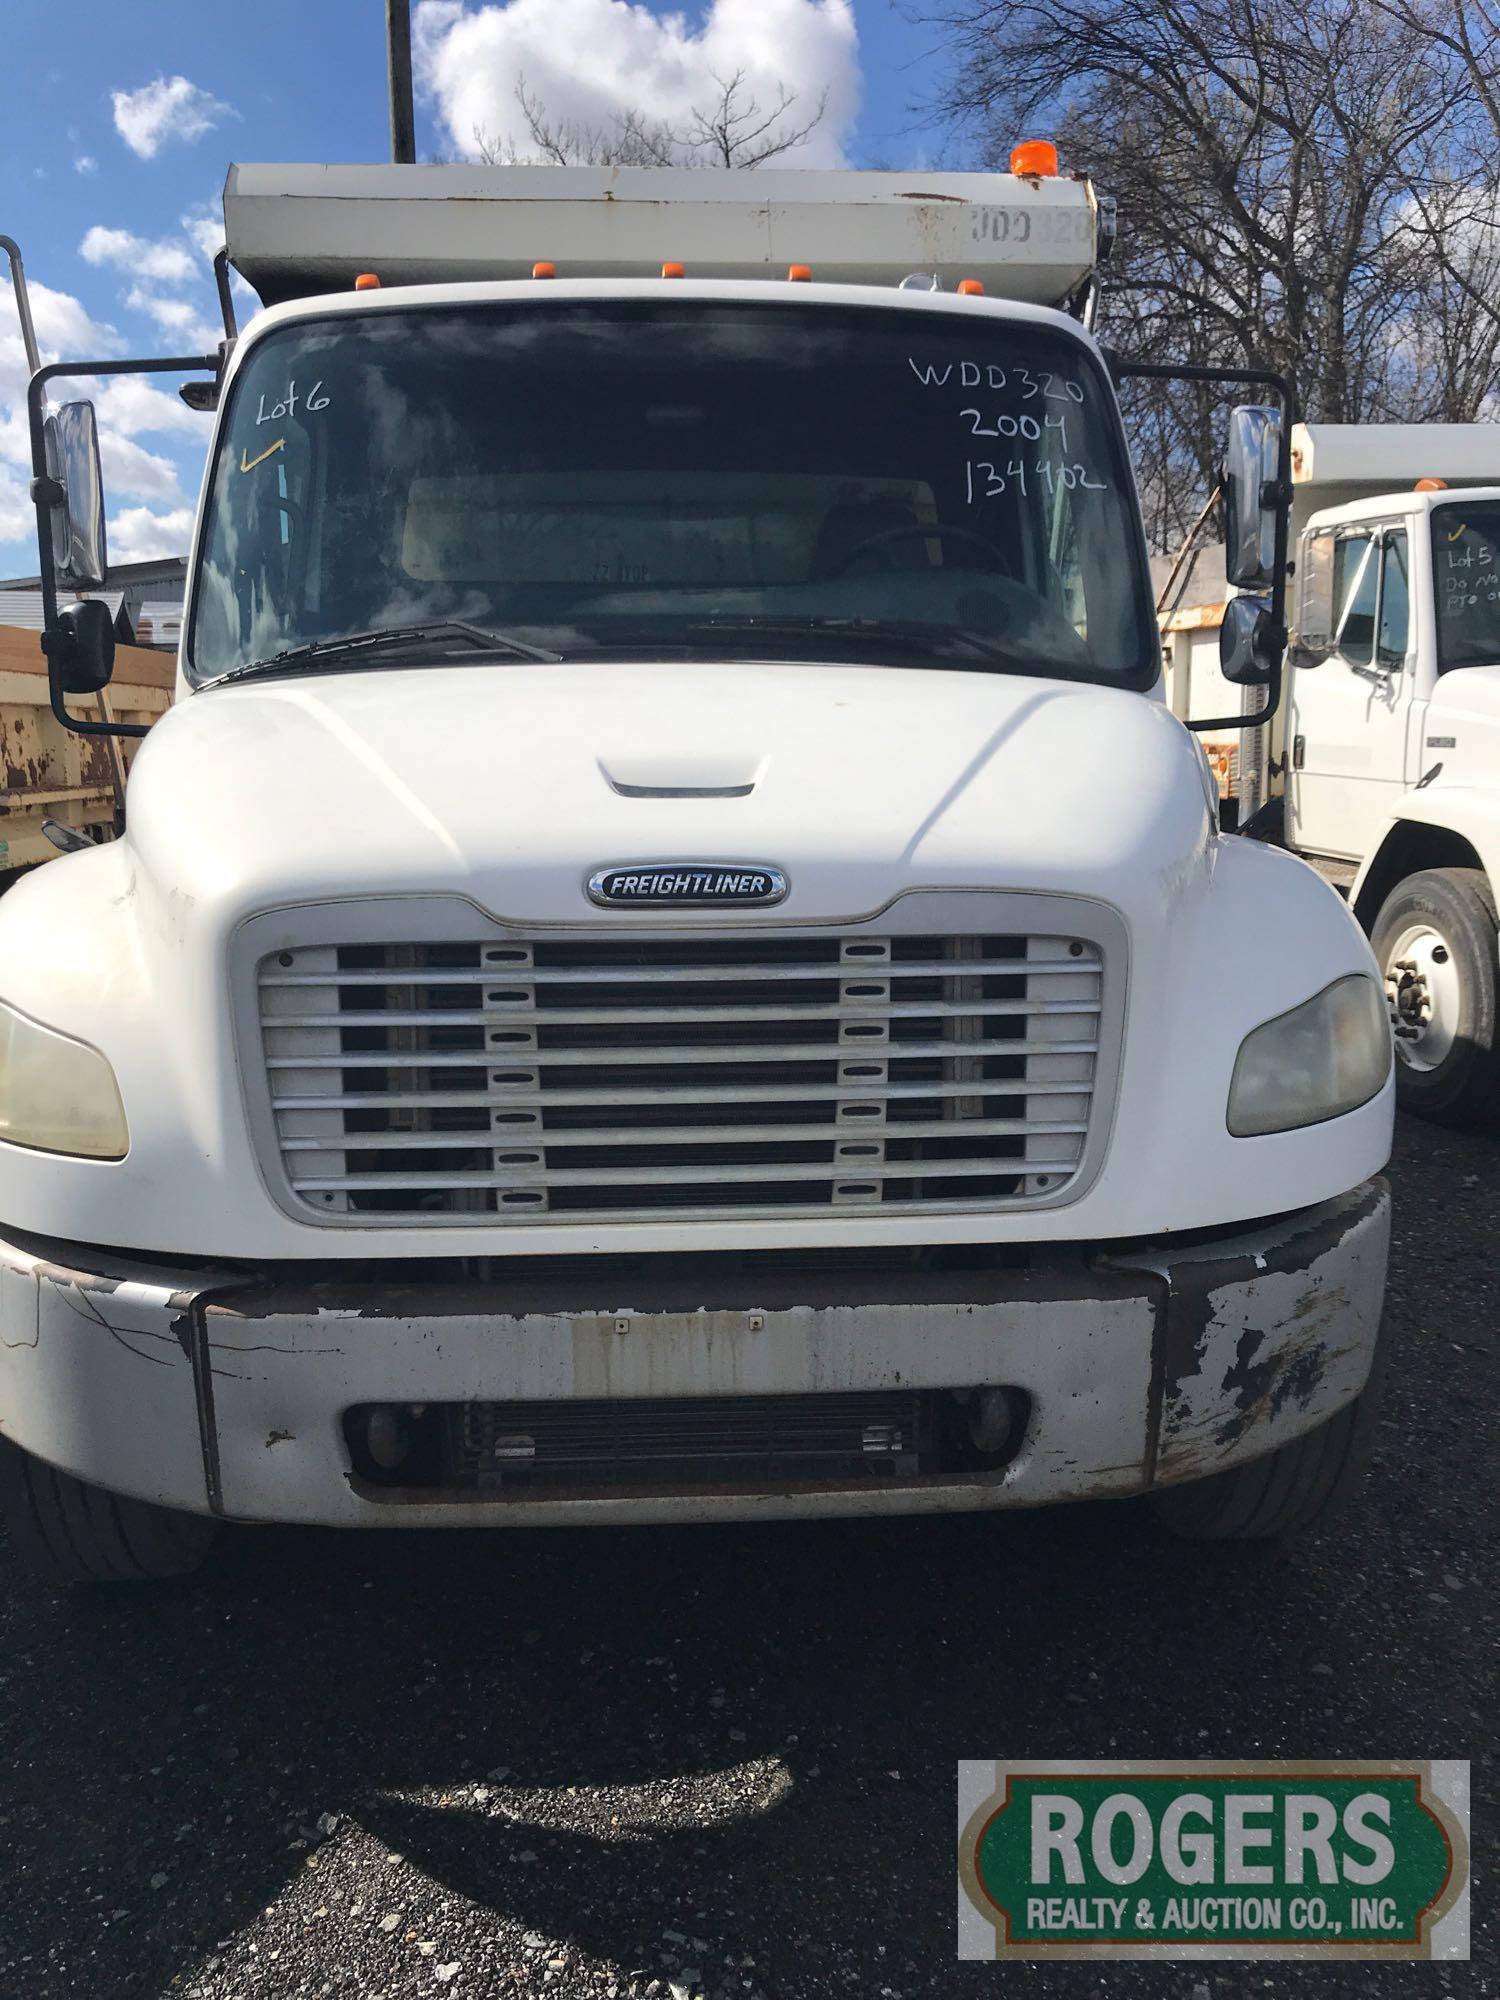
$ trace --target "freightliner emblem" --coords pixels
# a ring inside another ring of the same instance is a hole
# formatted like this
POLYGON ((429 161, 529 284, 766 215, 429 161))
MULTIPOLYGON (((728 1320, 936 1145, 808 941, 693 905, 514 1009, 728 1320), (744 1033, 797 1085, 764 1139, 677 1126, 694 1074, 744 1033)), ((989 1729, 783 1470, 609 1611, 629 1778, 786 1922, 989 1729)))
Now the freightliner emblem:
POLYGON ((788 883, 783 871, 762 865, 676 862, 623 865, 602 869, 589 877, 588 894, 595 903, 607 907, 654 907, 675 906, 720 907, 778 904, 787 894, 788 883))

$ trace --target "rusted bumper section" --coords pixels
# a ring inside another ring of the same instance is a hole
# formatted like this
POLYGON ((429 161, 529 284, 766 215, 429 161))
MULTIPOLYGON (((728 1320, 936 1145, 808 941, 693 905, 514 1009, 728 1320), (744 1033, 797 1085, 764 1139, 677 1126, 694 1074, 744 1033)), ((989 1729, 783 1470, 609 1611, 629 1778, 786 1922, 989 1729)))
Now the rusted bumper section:
POLYGON ((1107 1260, 1120 1269, 1155 1273, 1165 1285, 1152 1390, 1157 1402, 1152 1485, 1175 1485, 1260 1456, 1316 1426, 1359 1393, 1369 1375, 1383 1309, 1390 1236, 1389 1184, 1380 1176, 1334 1200, 1281 1220, 1185 1247, 1167 1242, 1107 1260))
POLYGON ((234 1518, 346 1525, 481 1525, 779 1518, 813 1514, 960 1511, 1132 1493, 1209 1473, 1264 1453, 1322 1422, 1359 1391, 1369 1370, 1380 1319, 1389 1229, 1387 1186, 1375 1180, 1318 1208, 1205 1240, 1038 1255, 1026 1270, 800 1272, 785 1260, 689 1270, 663 1262, 661 1279, 610 1276, 577 1259, 563 1275, 499 1275, 490 1282, 404 1285, 323 1271, 299 1282, 255 1283, 233 1274, 175 1272, 0 1238, 0 1432, 43 1458, 111 1490, 234 1518), (772 1396, 989 1387, 1024 1390, 1030 1413, 1019 1451, 998 1470, 933 1473, 892 1483, 723 1487, 374 1495, 353 1478, 342 1418, 353 1405, 772 1396))

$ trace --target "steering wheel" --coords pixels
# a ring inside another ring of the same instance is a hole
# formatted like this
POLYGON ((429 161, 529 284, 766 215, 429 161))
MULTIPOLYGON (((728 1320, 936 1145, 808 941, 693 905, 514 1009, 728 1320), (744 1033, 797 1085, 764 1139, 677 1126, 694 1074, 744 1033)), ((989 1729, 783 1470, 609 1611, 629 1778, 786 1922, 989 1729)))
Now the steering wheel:
POLYGON ((861 555, 880 546, 904 540, 948 540, 966 542, 981 549, 996 560, 1003 574, 1007 569, 1005 558, 999 547, 986 536, 966 526, 937 522, 924 524, 915 522, 875 532, 857 542, 826 575, 831 578, 843 577, 861 555))

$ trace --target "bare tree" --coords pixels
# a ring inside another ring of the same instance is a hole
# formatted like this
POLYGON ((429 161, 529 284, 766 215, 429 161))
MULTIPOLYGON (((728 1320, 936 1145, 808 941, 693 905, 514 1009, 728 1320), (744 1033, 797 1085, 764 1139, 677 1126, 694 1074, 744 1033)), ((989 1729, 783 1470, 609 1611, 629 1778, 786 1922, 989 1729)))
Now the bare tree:
MULTIPOLYGON (((1308 415, 1329 421, 1475 416, 1495 390, 1500 263, 1492 192, 1454 170, 1486 118, 1483 78, 1472 67, 1495 43, 1474 38, 1475 0, 1163 0, 936 0, 955 56, 944 106, 976 137, 982 157, 1004 159, 1011 139, 1040 124, 1120 202, 1120 249, 1107 277, 1100 332, 1124 352, 1226 365, 1265 361, 1298 378, 1308 415), (1444 9, 1456 24, 1448 41, 1432 34, 1431 19, 1444 9)), ((1222 412, 1192 388, 1135 386, 1129 396, 1154 541, 1167 546, 1187 527, 1212 484, 1222 412)))
POLYGON ((708 104, 693 107, 682 125, 648 119, 633 109, 618 113, 605 125, 554 118, 521 77, 517 83, 516 100, 526 132, 525 141, 498 140, 477 126, 473 136, 477 158, 491 164, 550 164, 756 167, 796 151, 819 125, 826 111, 826 91, 820 95, 809 116, 797 117, 798 94, 778 85, 776 101, 767 109, 749 92, 743 69, 714 79, 716 95, 708 104))
POLYGON ((756 167, 798 149, 821 122, 826 110, 827 91, 820 93, 811 115, 796 123, 791 122, 798 96, 779 84, 775 105, 765 112, 755 98, 747 94, 742 69, 725 78, 715 75, 716 97, 710 106, 692 110, 683 139, 683 151, 692 159, 724 167, 756 167))

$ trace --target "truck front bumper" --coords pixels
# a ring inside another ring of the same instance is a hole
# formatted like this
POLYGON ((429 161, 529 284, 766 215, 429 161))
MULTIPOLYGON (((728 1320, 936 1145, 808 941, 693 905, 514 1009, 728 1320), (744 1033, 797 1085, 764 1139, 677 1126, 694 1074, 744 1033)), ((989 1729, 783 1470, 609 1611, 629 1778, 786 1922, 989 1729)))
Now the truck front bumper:
POLYGON ((0 1238, 0 1434, 58 1467, 114 1492, 230 1519, 345 1525, 549 1525, 971 1510, 1132 1493, 1200 1477, 1262 1455, 1323 1422, 1362 1389, 1380 1324, 1389 1238, 1389 1188, 1378 1178, 1322 1205, 1224 1234, 1035 1256, 1025 1268, 937 1272, 798 1269, 784 1259, 653 1278, 649 1259, 628 1280, 574 1259, 564 1273, 416 1284, 328 1273, 281 1281, 163 1268, 0 1238), (743 1483, 563 1485, 382 1485, 360 1475, 344 1421, 350 1408, 566 1404, 963 1391, 1004 1387, 1025 1423, 1005 1463, 941 1467, 902 1478, 764 1479, 743 1483))

